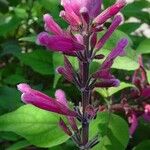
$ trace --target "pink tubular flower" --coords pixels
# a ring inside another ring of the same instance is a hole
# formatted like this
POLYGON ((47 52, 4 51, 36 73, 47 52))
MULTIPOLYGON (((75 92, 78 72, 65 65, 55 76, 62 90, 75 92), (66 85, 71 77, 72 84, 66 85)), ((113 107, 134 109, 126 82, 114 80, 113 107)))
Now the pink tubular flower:
POLYGON ((85 11, 86 9, 90 18, 91 19, 92 19, 99 15, 101 9, 101 5, 102 1, 100 0, 81 0, 83 1, 77 0, 61 0, 61 3, 64 8, 65 11, 62 11, 60 14, 61 17, 68 22, 73 26, 77 26, 81 25, 82 21, 81 14, 80 15, 81 11, 82 13, 83 7, 85 11))
POLYGON ((24 103, 31 104, 42 109, 53 112, 64 115, 69 116, 76 117, 77 115, 78 114, 74 111, 70 110, 66 104, 66 99, 64 99, 65 96, 63 91, 60 90, 56 91, 56 100, 38 91, 33 89, 28 85, 24 83, 17 85, 18 90, 22 92, 23 93, 21 97, 21 98, 24 103))
POLYGON ((45 23, 45 30, 53 34, 53 35, 48 34, 50 33, 44 32, 40 33, 37 37, 37 44, 44 46, 48 49, 52 50, 53 51, 59 51, 69 55, 72 54, 73 56, 75 51, 79 51, 84 50, 84 46, 80 43, 79 43, 77 39, 70 36, 68 32, 62 30, 60 26, 53 20, 52 16, 48 15, 50 14, 45 14, 43 17, 43 19, 45 23))
POLYGON ((55 51, 68 52, 77 51, 84 50, 84 46, 79 43, 71 38, 67 37, 63 35, 51 35, 51 36, 47 33, 45 32, 43 32, 39 34, 37 38, 37 43, 40 45, 47 47, 49 49, 51 49, 55 51))
POLYGON ((129 131, 130 131, 130 135, 133 135, 138 125, 138 120, 135 114, 133 113, 129 116, 128 120, 131 125, 129 131))
POLYGON ((96 79, 97 79, 101 80, 99 81, 94 85, 97 87, 102 87, 100 88, 107 87, 114 87, 119 86, 120 82, 112 75, 111 75, 110 71, 111 67, 112 66, 115 59, 119 56, 121 56, 125 54, 125 51, 124 50, 128 43, 128 40, 126 39, 121 39, 116 46, 106 58, 102 64, 100 69, 94 74, 93 73, 93 77, 96 79))
POLYGON ((97 41, 96 49, 101 49, 109 38, 110 38, 113 33, 119 25, 121 23, 122 19, 120 15, 117 15, 112 22, 112 23, 106 32, 98 42, 97 41))
POLYGON ((150 104, 146 104, 144 108, 144 112, 143 117, 146 121, 150 121, 150 104))
POLYGON ((121 56, 123 56, 125 53, 125 47, 127 46, 128 42, 128 40, 124 38, 122 39, 118 42, 116 46, 107 57, 103 63, 101 68, 103 69, 110 68, 112 65, 115 58, 116 60, 116 57, 121 56))
POLYGON ((105 10, 93 20, 93 24, 96 25, 100 25, 107 21, 107 20, 115 15, 126 5, 126 1, 124 0, 118 0, 116 3, 105 10))

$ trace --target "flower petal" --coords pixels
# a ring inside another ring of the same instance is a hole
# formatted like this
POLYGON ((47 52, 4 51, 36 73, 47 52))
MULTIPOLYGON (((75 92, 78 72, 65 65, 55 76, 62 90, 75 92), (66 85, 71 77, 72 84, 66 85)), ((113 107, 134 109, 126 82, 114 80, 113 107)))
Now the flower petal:
POLYGON ((115 15, 126 5, 126 1, 124 0, 118 0, 115 4, 109 7, 105 10, 99 15, 94 19, 93 24, 98 25, 102 24, 107 21, 107 20, 115 15))
POLYGON ((122 39, 118 42, 116 46, 107 57, 103 63, 101 67, 103 69, 110 68, 112 66, 113 62, 116 57, 121 56, 125 54, 125 51, 124 50, 128 43, 128 40, 124 38, 122 39))
POLYGON ((119 15, 117 15, 112 22, 112 23, 109 28, 108 28, 106 32, 102 37, 97 43, 96 48, 97 50, 102 48, 106 42, 111 36, 116 29, 118 27, 122 20, 122 17, 119 15))
POLYGON ((59 25, 53 20, 52 16, 48 15, 50 14, 45 14, 43 17, 45 24, 46 31, 52 32, 53 34, 57 34, 58 35, 63 34, 63 31, 59 25))
POLYGON ((47 33, 45 32, 43 32, 39 34, 37 38, 37 43, 43 46, 45 46, 49 49, 53 50, 54 51, 69 52, 75 51, 79 51, 84 49, 84 46, 80 44, 76 41, 75 41, 72 39, 68 37, 66 37, 62 35, 58 36, 59 35, 51 35, 51 36, 47 33))

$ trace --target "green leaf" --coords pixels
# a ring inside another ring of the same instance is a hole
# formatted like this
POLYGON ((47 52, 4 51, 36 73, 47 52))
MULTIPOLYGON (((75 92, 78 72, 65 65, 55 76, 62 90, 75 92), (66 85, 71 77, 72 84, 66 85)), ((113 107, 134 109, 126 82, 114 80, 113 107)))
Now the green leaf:
POLYGON ((141 42, 137 48, 137 50, 136 51, 140 54, 149 54, 150 52, 150 39, 145 39, 145 40, 141 42))
POLYGON ((92 150, 125 150, 125 149, 127 146, 129 139, 129 135, 128 126, 126 122, 120 117, 114 114, 111 114, 107 112, 103 112, 98 114, 96 120, 93 120, 93 121, 90 126, 90 137, 92 137, 96 134, 99 133, 100 137, 100 143, 93 148, 92 150))
MULTIPOLYGON (((127 38, 129 42, 129 43, 126 49, 126 55, 122 57, 118 57, 117 60, 116 58, 112 67, 113 68, 127 70, 134 70, 138 68, 137 58, 137 54, 135 52, 131 47, 132 43, 132 41, 128 35, 121 31, 117 30, 112 34, 112 35, 110 39, 107 41, 102 50, 99 51, 99 53, 101 53, 105 55, 106 57, 116 45, 120 39, 125 38, 127 38)), ((101 61, 99 60, 95 60, 93 61, 100 63, 101 65, 102 59, 101 61)), ((103 33, 99 34, 99 37, 103 36, 102 35, 102 34, 103 33)))
POLYGON ((19 18, 15 16, 10 16, 6 17, 2 20, 0 20, 0 36, 7 36, 5 35, 13 33, 13 31, 17 29, 17 28, 20 24, 20 18, 19 18))
POLYGON ((12 132, 0 132, 0 139, 4 139, 6 142, 6 140, 9 141, 18 141, 20 138, 20 136, 12 132))
POLYGON ((32 53, 26 53, 18 54, 18 57, 22 63, 26 65, 31 67, 34 71, 39 73, 43 75, 50 75, 54 74, 52 59, 52 53, 48 51, 44 50, 36 50, 34 51, 30 52, 32 53))
POLYGON ((149 150, 150 148, 150 140, 147 140, 143 141, 135 147, 134 146, 133 150, 149 150))
POLYGON ((147 74, 148 81, 150 84, 150 70, 146 70, 147 74))
POLYGON ((119 31, 120 30, 124 32, 129 34, 133 32, 138 28, 140 27, 141 23, 138 23, 133 22, 129 23, 125 23, 119 27, 119 31))
POLYGON ((18 74, 14 74, 9 76, 3 80, 6 84, 15 85, 22 82, 23 84, 23 82, 27 82, 27 80, 22 76, 18 74))
POLYGON ((114 87, 108 88, 107 92, 105 89, 100 88, 96 88, 97 93, 98 92, 104 97, 112 96, 114 94, 126 88, 134 87, 134 85, 127 83, 123 82, 122 81, 118 87, 114 87))
POLYGON ((26 105, 19 108, 19 109, 13 112, 0 116, 0 131, 10 131, 15 133, 23 137, 29 141, 32 144, 39 147, 52 147, 63 143, 69 139, 69 137, 59 128, 58 124, 59 118, 60 116, 54 113, 42 110, 30 105, 26 105))
POLYGON ((140 0, 142 1, 134 1, 134 2, 127 5, 122 11, 124 15, 126 18, 135 17, 145 22, 149 23, 149 19, 150 15, 148 12, 144 12, 143 9, 144 8, 148 8, 150 7, 150 3, 149 2, 145 0, 140 0))
POLYGON ((14 110, 21 106, 22 105, 22 101, 21 103, 19 92, 14 88, 12 88, 5 86, 1 87, 0 88, 0 114, 5 112, 9 112, 14 110))
POLYGON ((24 140, 20 141, 19 141, 12 145, 8 148, 5 150, 19 150, 27 147, 31 145, 28 141, 24 140))
POLYGON ((3 45, 1 45, 3 50, 1 54, 0 55, 1 56, 2 56, 6 55, 11 54, 15 56, 17 56, 18 53, 21 53, 21 47, 20 47, 18 42, 14 40, 8 40, 5 42, 1 44, 3 45))

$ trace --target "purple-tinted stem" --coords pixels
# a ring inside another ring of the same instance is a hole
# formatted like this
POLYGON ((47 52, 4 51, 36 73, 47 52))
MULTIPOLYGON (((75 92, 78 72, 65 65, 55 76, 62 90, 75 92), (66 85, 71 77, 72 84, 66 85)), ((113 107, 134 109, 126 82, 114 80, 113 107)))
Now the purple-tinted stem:
MULTIPOLYGON (((85 113, 86 108, 89 104, 90 97, 88 96, 90 96, 90 92, 89 89, 86 89, 86 84, 88 80, 89 76, 89 63, 87 62, 83 62, 82 67, 83 67, 82 69, 82 73, 83 87, 84 87, 81 93, 82 95, 82 102, 83 112, 83 116, 84 118, 86 114, 85 113)), ((82 141, 84 146, 88 141, 89 133, 89 123, 87 122, 82 122, 82 141)))
MULTIPOLYGON (((87 30, 87 34, 88 35, 84 36, 84 40, 85 48, 86 46, 85 52, 84 54, 86 59, 81 62, 81 65, 80 70, 81 68, 80 72, 81 70, 82 87, 81 91, 82 99, 83 115, 83 117, 84 119, 86 115, 85 113, 86 107, 89 105, 90 101, 90 92, 88 87, 87 89, 87 83, 89 79, 89 66, 90 64, 88 60, 89 56, 89 38, 90 40, 89 36, 90 37, 88 32, 87 30)), ((86 121, 84 122, 83 120, 82 125, 82 144, 85 145, 88 143, 89 137, 89 125, 88 121, 86 121)))

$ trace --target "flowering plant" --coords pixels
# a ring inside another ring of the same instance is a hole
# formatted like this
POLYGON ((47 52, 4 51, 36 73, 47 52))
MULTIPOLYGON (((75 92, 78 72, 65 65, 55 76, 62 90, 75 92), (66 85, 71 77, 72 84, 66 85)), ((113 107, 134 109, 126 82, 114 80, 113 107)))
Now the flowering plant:
POLYGON ((26 84, 19 84, 18 89, 23 93, 22 98, 23 102, 34 105, 42 109, 58 113, 66 116, 73 131, 71 131, 64 121, 61 119, 59 123, 60 127, 64 130, 65 133, 69 135, 80 149, 90 149, 99 143, 99 139, 97 135, 92 139, 89 140, 89 125, 91 120, 96 116, 98 109, 92 104, 91 99, 92 92, 95 87, 104 88, 115 87, 119 85, 119 80, 115 78, 115 76, 111 74, 110 69, 113 64, 115 58, 119 56, 123 56, 125 53, 125 48, 128 43, 128 39, 120 39, 114 48, 110 53, 105 59, 102 64, 96 72, 91 74, 89 68, 91 64, 94 59, 103 59, 105 56, 100 53, 98 53, 109 38, 122 21, 122 17, 120 15, 116 15, 126 4, 125 0, 119 0, 113 5, 108 8, 102 12, 100 12, 102 3, 100 0, 85 0, 81 1, 77 0, 61 0, 61 3, 64 8, 64 10, 60 12, 60 16, 67 22, 69 23, 69 28, 65 31, 61 29, 61 28, 48 13, 44 15, 45 28, 46 32, 40 33, 37 38, 37 43, 55 52, 61 52, 64 56, 64 67, 58 67, 57 72, 61 74, 69 81, 76 85, 81 93, 82 100, 81 101, 81 107, 77 106, 72 110, 69 109, 65 95, 63 91, 59 90, 55 93, 56 101, 46 95, 42 93, 32 89, 26 84), (115 16, 112 23, 106 32, 101 38, 97 38, 97 34, 103 30, 103 24, 109 19, 114 16, 115 16), (67 56, 73 56, 77 58, 79 65, 78 71, 74 70, 74 69, 67 56), (76 119, 81 123, 81 132, 77 126, 76 119))

